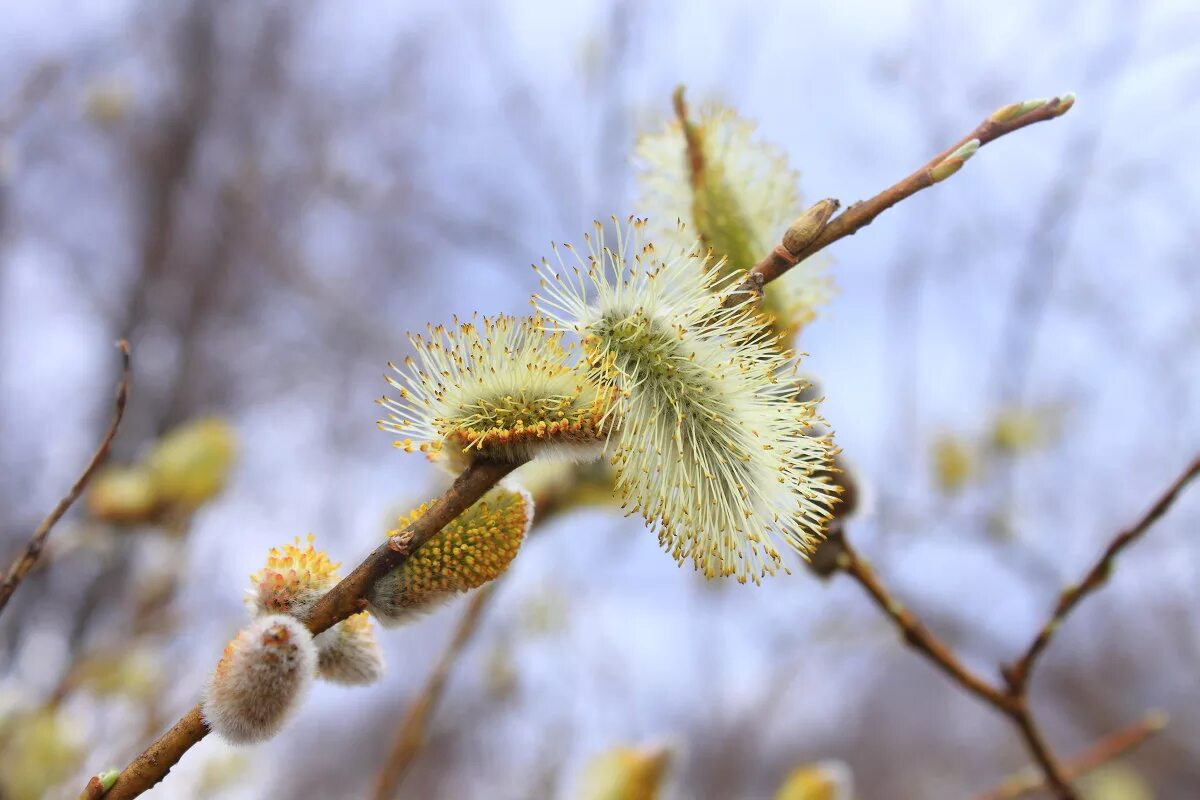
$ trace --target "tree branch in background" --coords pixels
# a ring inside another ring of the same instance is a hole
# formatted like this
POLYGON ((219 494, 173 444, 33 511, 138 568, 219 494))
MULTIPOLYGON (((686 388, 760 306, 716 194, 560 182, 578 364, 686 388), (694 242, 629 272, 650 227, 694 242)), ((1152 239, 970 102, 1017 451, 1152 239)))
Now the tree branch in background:
MULTIPOLYGON (((399 566, 407 557, 478 500, 520 464, 477 460, 457 477, 453 484, 425 513, 399 534, 391 537, 374 551, 347 576, 316 602, 305 622, 315 636, 365 607, 365 595, 374 582, 399 566)), ((200 706, 196 705, 181 719, 124 769, 114 785, 105 796, 107 800, 126 800, 140 795, 160 781, 189 749, 207 735, 208 729, 202 718, 200 706)))
MULTIPOLYGON (((1117 731, 1098 741, 1083 753, 1063 765, 1064 778, 1074 780, 1103 765, 1128 753, 1165 727, 1167 719, 1163 712, 1151 711, 1135 724, 1117 731)), ((979 796, 976 800, 1013 800, 1044 788, 1046 783, 1040 770, 1030 767, 1011 777, 995 789, 979 796)))
POLYGON ((122 372, 117 389, 113 418, 100 443, 80 476, 35 531, 22 553, 10 567, 0 587, 0 613, 2 613, 12 595, 22 580, 35 565, 53 527, 81 494, 100 465, 105 461, 124 415, 128 394, 130 376, 131 356, 129 345, 124 339, 116 343, 122 355, 122 372))
POLYGON ((1101 588, 1111 574, 1117 556, 1138 538, 1169 509, 1189 482, 1200 473, 1200 457, 1197 457, 1151 507, 1141 519, 1128 529, 1120 533, 1113 539, 1100 557, 1086 574, 1081 582, 1063 591, 1048 621, 1040 629, 1021 658, 1004 670, 1004 676, 1014 691, 1022 691, 1026 687, 1035 662, 1048 645, 1054 633, 1067 616, 1085 597, 1101 588))
POLYGON ((425 743, 427 727, 441 699, 451 670, 476 630, 482 614, 494 593, 495 581, 479 589, 471 598, 458 623, 454 632, 425 683, 408 708, 378 775, 373 795, 374 800, 392 800, 407 775, 425 743))
POLYGON ((1044 787, 1060 798, 1073 798, 1077 796, 1069 783, 1071 779, 1133 747, 1166 724, 1162 715, 1150 715, 1137 727, 1118 732, 1103 740, 1074 762, 1062 764, 1046 742, 1031 713, 1028 701, 1028 683, 1037 658, 1049 644, 1052 635, 1062 621, 1086 596, 1100 588, 1111 573, 1116 557, 1168 511, 1183 490, 1200 472, 1200 456, 1186 467, 1138 522, 1115 537, 1081 583, 1064 591, 1049 620, 1041 629, 1025 653, 1013 666, 1003 670, 1005 685, 997 686, 977 676, 962 664, 952 650, 933 635, 912 612, 892 596, 846 539, 844 524, 838 524, 827 551, 814 556, 814 567, 821 575, 839 570, 857 582, 902 634, 906 643, 931 661, 957 684, 1010 718, 1018 729, 1040 772, 1030 787, 1018 793, 1044 787))

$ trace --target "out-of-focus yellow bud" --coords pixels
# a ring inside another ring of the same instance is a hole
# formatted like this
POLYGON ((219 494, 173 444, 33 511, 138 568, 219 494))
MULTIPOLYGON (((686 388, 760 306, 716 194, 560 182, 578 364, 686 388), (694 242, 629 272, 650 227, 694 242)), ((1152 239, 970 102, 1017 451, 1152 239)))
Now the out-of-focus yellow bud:
POLYGON ((670 759, 670 751, 664 748, 639 748, 621 745, 613 748, 595 757, 585 768, 577 796, 578 800, 655 800, 661 796, 665 775, 670 759))
POLYGON ((53 710, 44 710, 13 718, 4 725, 3 739, 6 746, 0 747, 0 794, 7 800, 42 800, 52 794, 51 790, 73 775, 83 755, 81 745, 71 737, 71 727, 65 722, 60 713, 53 710))
POLYGON ((141 467, 107 466, 92 479, 86 500, 88 513, 97 520, 119 524, 134 524, 148 522, 154 518, 158 507, 158 495, 149 471, 141 467))
POLYGON ((939 489, 946 494, 955 494, 978 473, 978 459, 969 444, 959 437, 950 435, 943 435, 933 443, 933 465, 935 481, 939 489))
POLYGON ((219 493, 225 484, 236 456, 237 442, 235 433, 229 424, 221 418, 211 417, 189 422, 168 433, 159 441, 145 461, 161 501, 187 509, 195 509, 219 493))
POLYGON ((847 765, 839 761, 828 760, 798 767, 789 774, 776 793, 773 800, 850 800, 853 794, 852 781, 852 773, 847 765))
POLYGON ((1030 451, 1045 443, 1049 437, 1052 424, 1048 419, 1045 411, 1012 409, 1003 411, 997 415, 992 424, 991 441, 994 447, 1001 452, 1012 454, 1030 451))
POLYGON ((1118 761, 1102 766, 1078 781, 1083 795, 1090 800, 1154 800, 1155 796, 1153 790, 1143 775, 1127 763, 1118 761))
POLYGON ((127 85, 115 79, 95 81, 87 90, 84 102, 84 114, 92 122, 103 127, 113 126, 121 122, 127 115, 132 104, 132 95, 127 85))

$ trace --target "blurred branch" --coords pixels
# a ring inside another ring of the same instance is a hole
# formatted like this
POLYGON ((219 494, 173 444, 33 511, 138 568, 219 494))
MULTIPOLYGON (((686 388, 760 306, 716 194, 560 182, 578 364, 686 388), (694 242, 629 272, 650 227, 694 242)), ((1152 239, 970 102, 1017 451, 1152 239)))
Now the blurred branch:
POLYGON ((441 699, 451 670, 476 630, 482 614, 494 593, 494 582, 476 591, 462 615, 454 632, 421 690, 409 706, 399 727, 392 745, 377 778, 373 796, 377 800, 389 800, 394 797, 425 743, 425 731, 441 699))
MULTIPOLYGON (((478 460, 460 474, 449 489, 419 518, 404 530, 379 546, 345 578, 319 599, 304 621, 315 635, 365 608, 365 595, 375 581, 398 567, 407 557, 480 498, 520 464, 478 460)), ((159 782, 188 750, 207 735, 208 729, 202 718, 200 706, 196 705, 183 717, 123 770, 116 783, 105 797, 109 800, 123 800, 139 796, 159 782)))
POLYGON ((1049 619, 1042 627, 1031 642, 1023 656, 1002 672, 1014 692, 1023 692, 1027 685, 1035 662, 1048 645, 1054 633, 1070 612, 1087 596, 1101 588, 1111 574, 1117 556, 1127 547, 1139 538, 1156 521, 1168 511, 1183 490, 1200 472, 1200 457, 1196 457, 1191 463, 1142 517, 1131 527, 1115 536, 1100 557, 1086 574, 1081 582, 1063 591, 1049 619))
POLYGON ((122 356, 122 373, 117 389, 113 418, 99 445, 80 476, 35 531, 24 551, 10 567, 0 587, 0 613, 2 613, 12 595, 24 577, 35 565, 52 528, 82 493, 98 467, 105 461, 124 415, 128 394, 131 356, 128 343, 121 339, 117 344, 122 356))
MULTIPOLYGON (((1070 612, 1087 596, 1102 587, 1112 570, 1116 557, 1167 512, 1184 489, 1200 472, 1200 457, 1196 457, 1136 524, 1116 536, 1079 584, 1064 591, 1048 622, 1043 626, 1023 655, 1010 667, 1001 670, 1006 685, 998 686, 981 678, 964 666, 953 651, 926 628, 915 615, 890 593, 846 539, 844 525, 838 524, 830 537, 813 556, 813 568, 820 574, 841 571, 859 584, 902 634, 906 643, 931 661, 956 683, 1012 720, 1041 770, 1033 788, 1044 786, 1065 800, 1077 797, 1069 782, 1073 777, 1093 766, 1096 755, 1092 751, 1074 762, 1062 764, 1044 739, 1029 709, 1028 683, 1037 659, 1049 644, 1053 633, 1070 612)), ((1125 742, 1132 734, 1126 731, 1094 747, 1103 755, 1125 742)), ((1154 731, 1149 731, 1132 743, 1123 745, 1126 750, 1154 731)), ((1161 728, 1161 715, 1153 718, 1161 728)))
MULTIPOLYGON (((1163 729, 1167 720, 1163 713, 1152 710, 1136 723, 1113 733, 1098 741, 1083 753, 1063 765, 1064 776, 1070 781, 1126 754, 1163 729)), ((1013 800, 1045 787, 1043 776, 1036 770, 1029 768, 1009 778, 995 789, 979 796, 976 800, 1013 800)))

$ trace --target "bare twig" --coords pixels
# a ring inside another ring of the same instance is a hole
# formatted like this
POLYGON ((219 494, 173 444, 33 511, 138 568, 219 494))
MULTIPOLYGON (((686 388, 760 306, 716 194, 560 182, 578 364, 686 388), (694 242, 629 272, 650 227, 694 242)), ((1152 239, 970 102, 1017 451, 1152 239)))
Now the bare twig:
POLYGON ((131 358, 129 345, 124 339, 116 343, 122 355, 122 373, 117 389, 113 419, 81 475, 37 528, 22 553, 10 567, 0 587, 0 613, 2 613, 12 595, 25 576, 36 564, 52 528, 82 493, 100 465, 105 461, 124 415, 128 394, 131 358))
POLYGON ((1111 573, 1116 557, 1127 547, 1139 538, 1151 525, 1168 511, 1188 483, 1200 473, 1200 457, 1196 457, 1188 466, 1139 520, 1134 525, 1115 536, 1081 582, 1063 591, 1049 619, 1039 630, 1022 656, 1004 671, 1005 678, 1014 691, 1022 691, 1026 687, 1035 662, 1048 645, 1054 633, 1067 616, 1086 596, 1102 587, 1111 573))
MULTIPOLYGON (((1165 727, 1166 718, 1163 713, 1155 711, 1148 713, 1136 723, 1113 733, 1098 741, 1081 754, 1063 765, 1063 774, 1069 780, 1074 780, 1101 766, 1118 758, 1133 750, 1165 727)), ((975 800, 1014 800, 1045 787, 1044 778, 1040 770, 1029 768, 1010 777, 995 789, 978 796, 975 800)))
POLYGON ((377 779, 373 795, 376 800, 389 800, 394 797, 425 742, 425 732, 444 691, 451 669, 477 628, 483 612, 493 594, 494 583, 480 588, 471 598, 459 621, 455 630, 424 685, 408 708, 377 779))
POLYGON ((855 203, 829 222, 809 244, 793 253, 781 244, 763 258, 750 270, 744 290, 753 291, 755 277, 766 284, 777 278, 801 261, 870 224, 880 214, 913 194, 938 182, 958 168, 968 155, 955 157, 975 139, 980 147, 996 139, 1027 126, 1059 117, 1070 109, 1074 101, 1071 95, 1053 98, 1023 112, 1029 104, 1018 103, 1003 107, 985 119, 972 131, 910 175, 867 200, 855 203))
MULTIPOLYGON (((469 507, 520 464, 477 460, 459 475, 451 487, 419 518, 403 531, 379 546, 345 578, 318 600, 304 622, 315 635, 365 608, 365 595, 374 582, 396 568, 413 552, 469 507)), ((162 780, 188 749, 209 733, 198 704, 124 769, 105 800, 125 800, 138 796, 162 780)))
POLYGON ((848 575, 860 585, 903 635, 906 643, 931 661, 957 684, 1010 718, 1018 730, 1040 771, 1033 788, 1045 787, 1061 798, 1077 797, 1069 782, 1073 777, 1131 747, 1162 725, 1161 715, 1143 720, 1142 727, 1154 729, 1139 734, 1134 728, 1119 732, 1073 762, 1062 764, 1046 742, 1030 711, 1028 699, 1028 682, 1037 658, 1049 644, 1053 633, 1069 613, 1088 595, 1101 587, 1111 572, 1116 557, 1167 512, 1186 486, 1200 473, 1200 457, 1196 457, 1133 526, 1117 534, 1081 582, 1063 593, 1049 620, 1041 629, 1021 658, 1003 671, 1005 685, 998 686, 978 676, 963 665, 954 652, 927 629, 918 618, 890 593, 846 539, 844 528, 840 527, 832 557, 836 569, 848 575))

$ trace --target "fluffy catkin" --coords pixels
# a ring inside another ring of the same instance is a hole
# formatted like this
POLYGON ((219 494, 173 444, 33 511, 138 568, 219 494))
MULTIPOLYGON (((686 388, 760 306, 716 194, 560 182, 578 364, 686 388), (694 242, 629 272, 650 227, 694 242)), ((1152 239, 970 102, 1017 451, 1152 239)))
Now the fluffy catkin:
POLYGON ((361 612, 350 617, 318 635, 315 639, 318 649, 318 673, 321 678, 330 682, 348 686, 360 686, 372 684, 382 677, 384 666, 381 649, 375 636, 373 624, 367 612, 361 612))
MULTIPOLYGON (((458 592, 464 592, 479 587, 503 573, 514 558, 532 522, 534 509, 532 497, 521 488, 500 486, 492 490, 415 551, 395 570, 375 583, 368 595, 369 611, 386 627, 401 625, 424 610, 458 592)), ((425 513, 430 505, 425 504, 400 518, 397 533, 425 513)))
POLYGON ((795 359, 783 349, 747 299, 726 308, 722 295, 729 282, 705 256, 690 248, 661 257, 652 245, 642 243, 643 220, 618 233, 616 249, 605 248, 600 224, 585 256, 569 269, 559 256, 558 269, 543 261, 541 290, 534 304, 560 330, 581 336, 585 363, 594 382, 617 393, 608 445, 618 494, 657 530, 661 544, 681 563, 690 561, 708 577, 731 575, 756 582, 782 565, 772 540, 777 537, 805 555, 821 535, 836 493, 821 476, 837 451, 829 436, 815 434, 821 423, 814 403, 799 399, 805 384, 795 375, 795 359))
POLYGON ((382 398, 379 402, 388 412, 388 419, 379 421, 380 428, 402 437, 394 445, 409 452, 420 451, 458 471, 476 456, 509 461, 523 461, 538 457, 584 460, 598 458, 601 448, 598 425, 607 408, 606 398, 571 366, 576 359, 560 334, 546 334, 544 321, 531 317, 497 316, 429 328, 426 336, 409 336, 416 356, 407 358, 403 369, 390 365, 399 378, 386 377, 399 396, 382 398))
POLYGON ((301 622, 287 615, 273 614, 254 620, 229 643, 206 687, 202 704, 203 718, 214 732, 231 742, 240 744, 263 741, 275 735, 298 706, 310 684, 316 668, 317 652, 311 634, 301 622))

